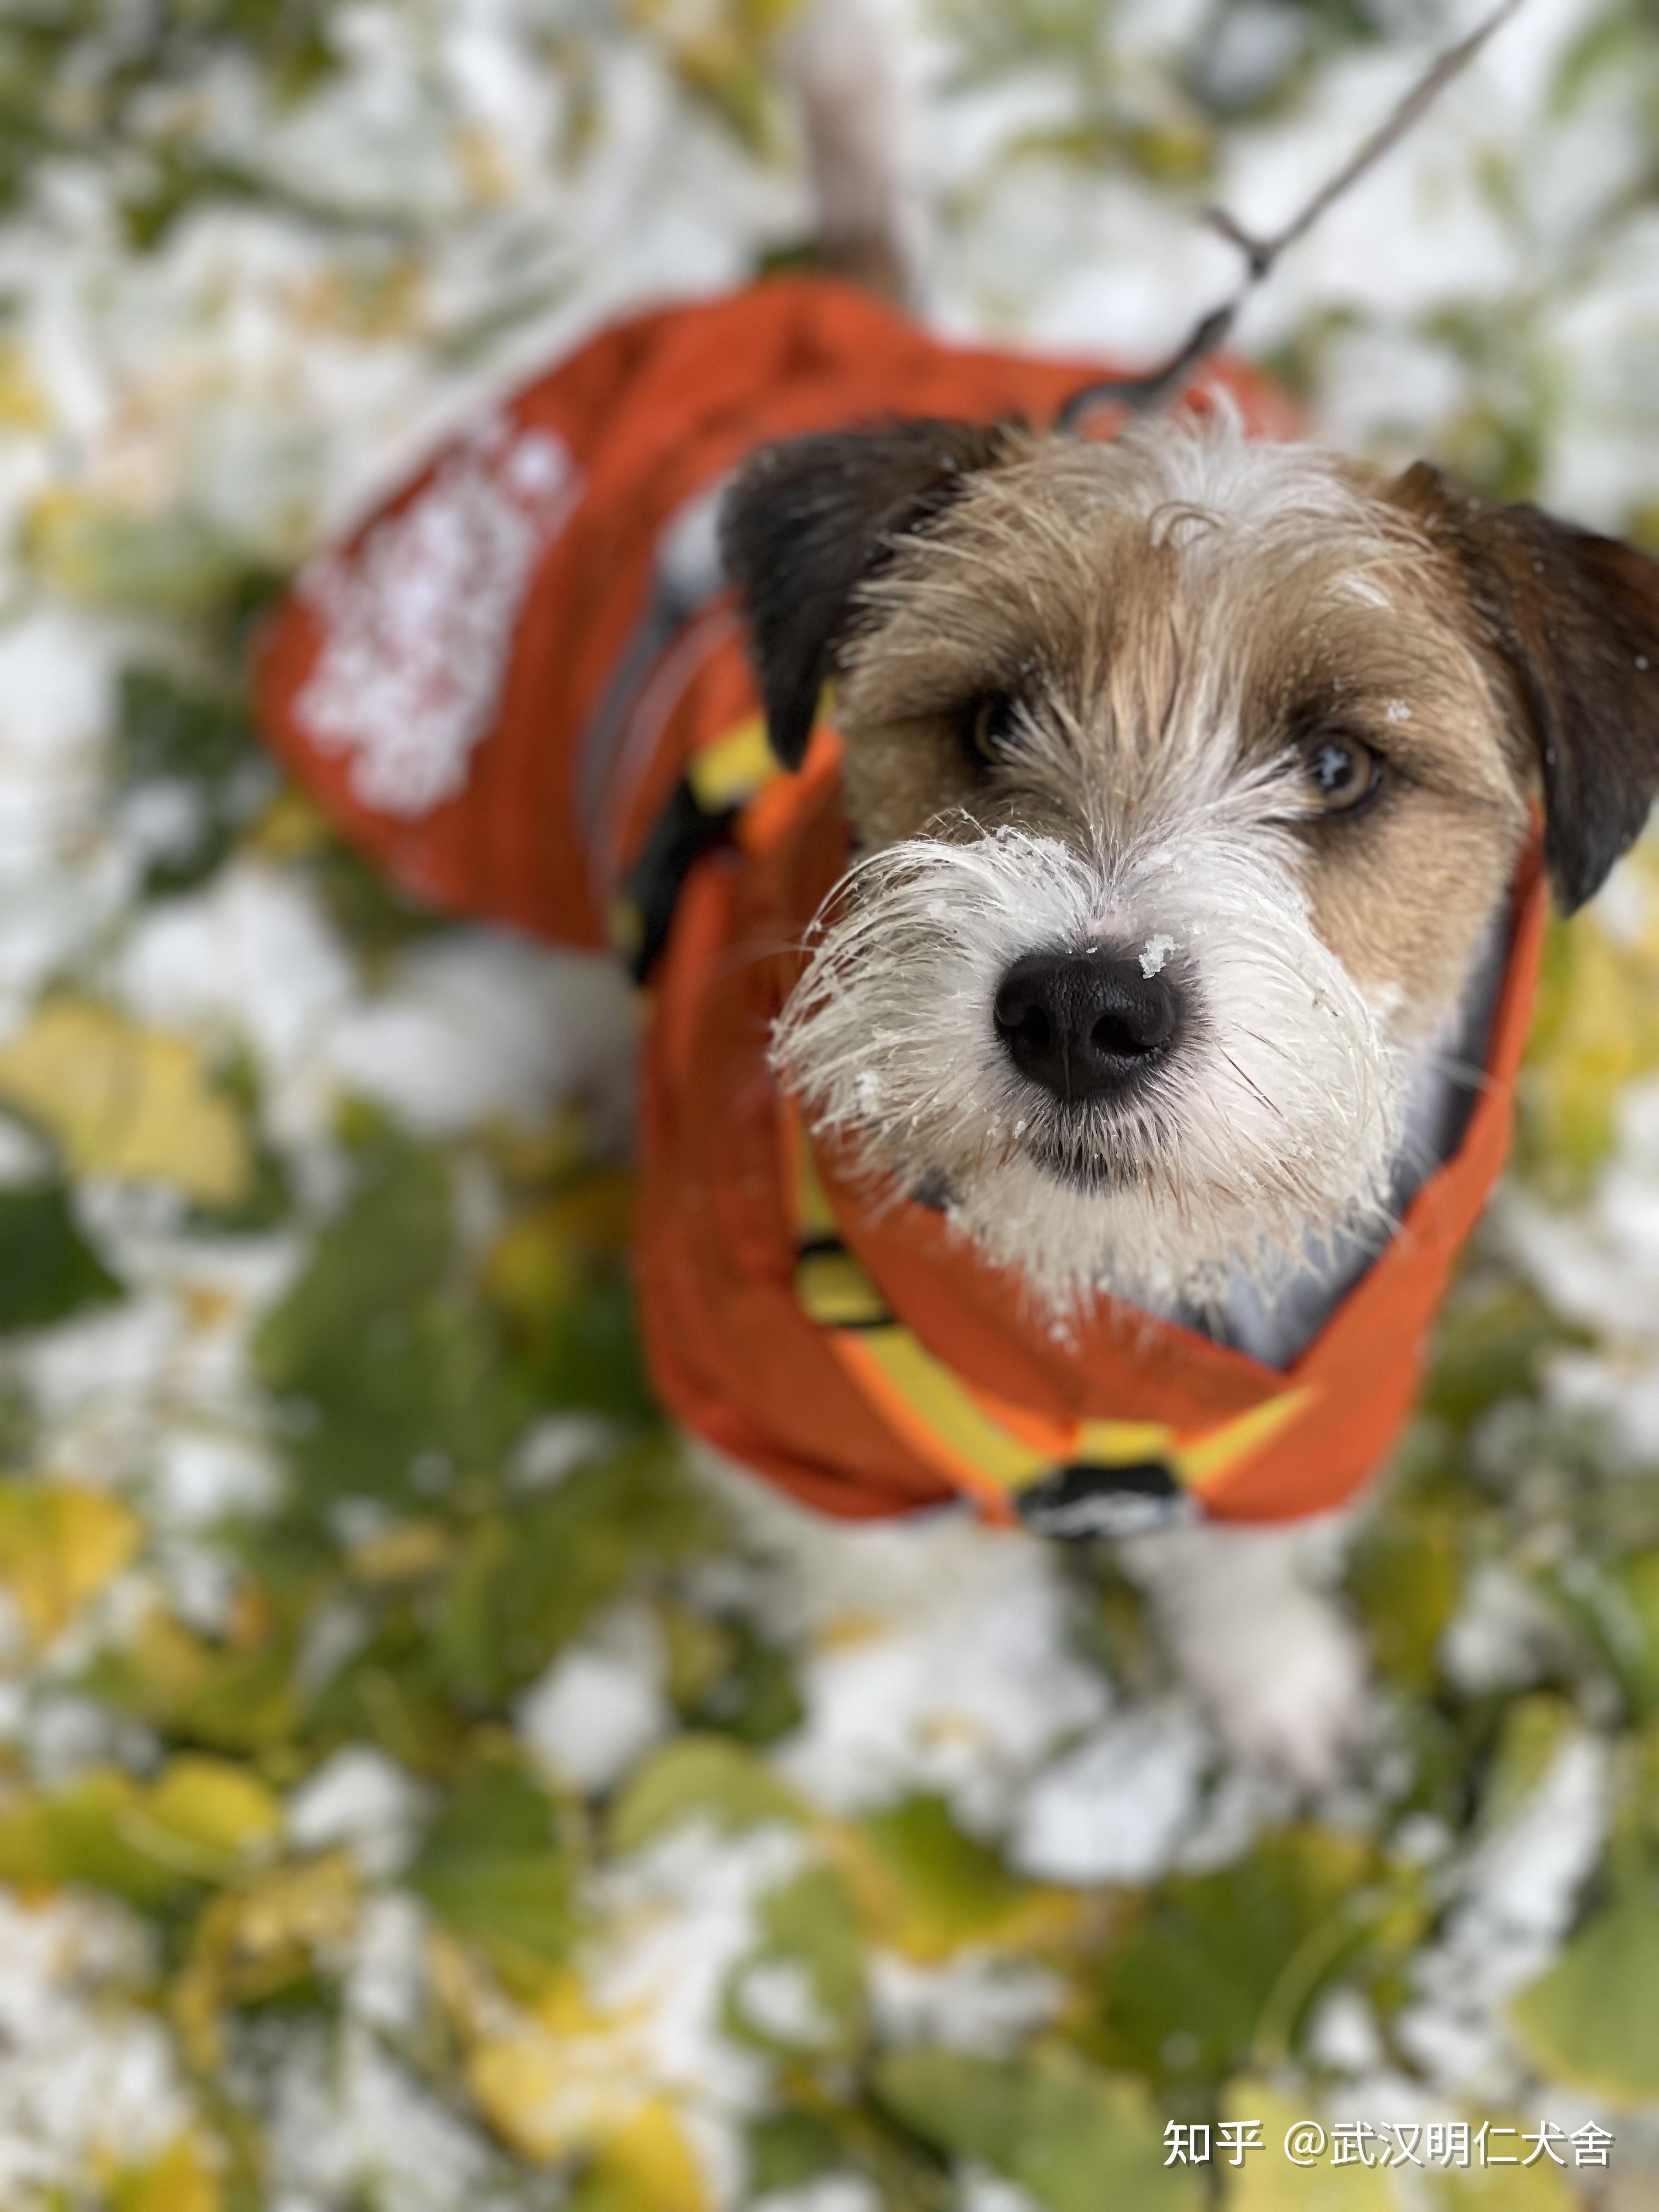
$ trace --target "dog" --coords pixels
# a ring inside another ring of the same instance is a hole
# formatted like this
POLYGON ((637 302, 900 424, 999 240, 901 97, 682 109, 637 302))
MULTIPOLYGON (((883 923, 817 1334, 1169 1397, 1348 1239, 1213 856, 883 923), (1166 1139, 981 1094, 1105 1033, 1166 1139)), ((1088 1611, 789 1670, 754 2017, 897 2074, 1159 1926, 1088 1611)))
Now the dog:
MULTIPOLYGON (((668 1406, 705 1443, 827 1510, 859 1516, 960 1501, 1056 1534, 1114 1534, 1231 1743, 1309 1783, 1331 1774, 1357 1712, 1361 1662, 1351 1633, 1304 1579, 1301 1534, 1362 1489, 1407 1413, 1432 1310, 1500 1163, 1548 882, 1563 912, 1589 898, 1639 830, 1659 781, 1659 566, 1620 543, 1461 492, 1425 464, 1391 476, 1297 442, 1272 390, 1236 366, 1213 370, 1183 409, 1089 439, 1050 426, 1097 368, 945 349, 867 295, 809 278, 641 318, 605 333, 452 446, 302 580, 264 640, 258 690, 270 739, 382 865, 416 895, 588 948, 611 939, 653 994, 641 1103, 640 1298, 652 1372, 668 1406)), ((890 191, 872 187, 839 48, 804 88, 831 246, 879 291, 904 264, 890 191)))

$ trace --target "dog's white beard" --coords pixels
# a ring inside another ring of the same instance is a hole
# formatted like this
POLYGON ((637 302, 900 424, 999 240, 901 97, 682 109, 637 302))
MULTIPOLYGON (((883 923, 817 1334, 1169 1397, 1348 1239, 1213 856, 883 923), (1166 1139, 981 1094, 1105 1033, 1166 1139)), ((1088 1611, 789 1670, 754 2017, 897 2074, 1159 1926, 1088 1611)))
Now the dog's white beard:
POLYGON ((1104 1288, 1156 1311, 1218 1308, 1240 1272, 1268 1291, 1340 1236, 1375 1235, 1385 1224, 1389 1169, 1401 1140, 1409 1065, 1340 962, 1314 934, 1287 842, 1255 823, 1247 834, 1220 823, 1086 858, 1058 841, 1007 828, 961 844, 917 838, 883 850, 857 866, 816 930, 811 960, 775 1030, 774 1065, 817 1131, 836 1133, 875 1182, 942 1194, 950 1219, 994 1260, 1019 1267, 1038 1302, 1060 1316, 1104 1288), (1068 1109, 1018 1073, 999 1041, 992 1011, 999 984, 1013 961, 1033 951, 1083 949, 1103 939, 1180 976, 1192 1011, 1177 1042, 1132 1098, 1068 1109), (1059 1154, 1082 1178, 1059 1176, 1037 1153, 1059 1154))

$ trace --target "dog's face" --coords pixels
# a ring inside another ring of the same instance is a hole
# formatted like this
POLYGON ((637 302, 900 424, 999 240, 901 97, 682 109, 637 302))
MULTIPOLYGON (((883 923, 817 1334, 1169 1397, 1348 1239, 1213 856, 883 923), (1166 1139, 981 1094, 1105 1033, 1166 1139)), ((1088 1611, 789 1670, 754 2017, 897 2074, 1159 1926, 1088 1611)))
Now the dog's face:
POLYGON ((1216 418, 1144 427, 1110 444, 928 422, 799 441, 757 457, 727 501, 726 557, 749 615, 775 744, 796 762, 831 672, 859 864, 829 912, 775 1039, 779 1070, 817 1122, 835 1127, 870 1169, 934 1201, 1056 1307, 1099 1284, 1161 1306, 1212 1298, 1241 1266, 1261 1274, 1306 1260, 1309 1242, 1378 1220, 1416 1072, 1451 1033, 1478 950, 1506 897, 1535 794, 1547 808, 1549 863, 1565 904, 1587 896, 1641 823, 1659 764, 1659 568, 1628 550, 1520 511, 1481 508, 1419 468, 1389 483, 1306 447, 1249 442, 1216 418))

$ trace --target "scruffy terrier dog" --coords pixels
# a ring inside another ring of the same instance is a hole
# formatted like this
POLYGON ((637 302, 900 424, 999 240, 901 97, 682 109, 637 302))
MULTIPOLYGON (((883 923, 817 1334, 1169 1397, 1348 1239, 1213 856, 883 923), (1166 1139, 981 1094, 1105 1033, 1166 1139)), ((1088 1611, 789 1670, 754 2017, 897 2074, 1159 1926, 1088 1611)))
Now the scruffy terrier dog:
MULTIPOLYGON (((1296 1390, 1265 1406, 1374 1265, 1415 1195, 1464 1140, 1515 954, 1514 890, 1536 839, 1562 909, 1587 899, 1641 828, 1659 780, 1659 566, 1620 543, 1454 490, 1427 465, 1391 477, 1303 445, 1246 438, 1226 405, 1139 422, 1101 442, 1004 421, 892 420, 788 437, 740 456, 757 392, 709 401, 710 463, 690 473, 660 425, 686 380, 649 362, 715 325, 690 312, 611 332, 432 471, 300 593, 268 665, 265 708, 275 740, 411 885, 582 944, 641 851, 678 932, 711 950, 647 1042, 645 1188, 678 1222, 641 1261, 649 1343, 665 1397, 702 1435, 836 1510, 892 1510, 951 1495, 949 1469, 981 1429, 1003 1474, 1051 1452, 1043 1492, 1072 1511, 1071 1477, 1116 1479, 1115 1504, 1192 1503, 1086 1375, 1062 1377, 1060 1423, 986 1374, 1017 1327, 1065 1341, 1107 1305, 1244 1356, 1215 1383, 1210 1411, 1279 1419, 1296 1390), (779 954, 720 932, 764 859, 732 811, 702 809, 673 716, 748 713, 728 607, 696 552, 721 479, 720 539, 775 757, 799 769, 829 683, 852 861, 774 1001, 721 1000, 779 954), (848 1179, 912 1207, 915 1243, 939 1233, 1015 1291, 954 1373, 829 1207, 788 1225, 779 1093, 848 1179), (808 1462, 838 1421, 844 1468, 899 1465, 884 1506, 837 1504, 808 1462), (574 427, 656 372, 635 463, 574 427), (656 775, 648 830, 611 835, 608 790, 656 775), (902 1458, 927 1413, 945 1480, 910 1480, 902 1458), (507 650, 516 608, 559 618, 569 630, 507 650), (697 1090, 698 1024, 755 1061, 719 1060, 697 1090), (804 1319, 795 1264, 824 1267, 830 1303, 804 1319), (623 560, 630 499, 660 551, 623 560), (411 734, 424 714, 440 741, 410 781, 411 734), (589 586, 627 570, 614 622, 589 586), (711 1334, 703 1310, 729 1291, 732 1328, 711 1334), (837 1390, 833 1417, 799 1401, 837 1390)), ((1329 1773, 1358 1707, 1355 1642, 1304 1575, 1306 1536, 1180 1516, 1125 1547, 1193 1680, 1237 1747, 1312 1781, 1329 1773)), ((889 283, 898 258, 880 100, 833 40, 800 74, 827 235, 842 264, 889 283)), ((849 392, 877 346, 922 381, 957 374, 945 349, 845 298, 736 310, 795 376, 835 321, 849 392)), ((1401 1415, 1427 1305, 1394 1364, 1401 1415)), ((1062 374, 981 356, 981 382, 1062 374)), ((795 421, 849 420, 813 386, 795 421)))
POLYGON ((1625 843, 1647 803, 1637 742, 1655 610, 1646 562, 1534 517, 1495 514, 1449 493, 1426 467, 1389 484, 1308 447, 1247 442, 1217 417, 1133 429, 1110 444, 927 422, 809 440, 763 452, 728 498, 726 549, 751 622, 775 744, 798 756, 820 677, 832 669, 859 866, 777 1031, 777 1065, 816 1120, 844 1131, 875 1170, 936 1193, 959 1226, 1059 1310, 1103 1288, 1166 1315, 1202 1310, 1225 1328, 1230 1288, 1242 1273, 1269 1298, 1319 1245, 1375 1229, 1396 1206, 1413 1113, 1468 1026, 1465 999, 1509 892, 1542 762, 1556 881, 1575 903, 1625 843), (1587 714, 1621 733, 1623 760, 1583 773, 1587 714), (1557 726, 1534 732, 1527 708, 1547 702, 1557 726))
MULTIPOLYGON (((1564 911, 1587 899, 1641 828, 1659 779, 1659 564, 1528 507, 1493 507, 1451 488, 1426 464, 1390 478, 1306 446, 1245 441, 1224 415, 1133 427, 1112 442, 925 421, 805 438, 757 453, 726 499, 725 551, 749 617, 775 744, 798 758, 823 678, 832 677, 858 859, 775 1031, 775 1064, 809 1114, 872 1170, 930 1199, 1058 1318, 1106 1291, 1287 1364, 1455 1139, 1481 1059, 1516 866, 1541 805, 1546 865, 1564 911)), ((1274 1537, 1207 1528, 1141 1541, 1138 1556, 1192 1672, 1243 1745, 1309 1777, 1324 1773, 1352 1711, 1356 1662, 1336 1622, 1297 1589, 1274 1537)))

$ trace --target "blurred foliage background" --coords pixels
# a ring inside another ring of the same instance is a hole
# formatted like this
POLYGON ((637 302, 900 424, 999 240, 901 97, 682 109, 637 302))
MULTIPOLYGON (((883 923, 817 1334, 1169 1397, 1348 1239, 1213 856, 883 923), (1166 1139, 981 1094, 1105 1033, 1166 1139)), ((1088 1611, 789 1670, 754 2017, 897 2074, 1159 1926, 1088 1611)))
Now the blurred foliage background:
MULTIPOLYGON (((0 31, 0 2202, 19 2212, 690 2211, 764 2200, 775 2212, 1149 2212, 1659 2206, 1659 875, 1645 848, 1551 948, 1513 1174, 1449 1307, 1424 1411, 1342 1576, 1376 1669, 1363 1756, 1317 1802, 1231 1766, 1175 1683, 1112 1561, 950 1525, 849 1534, 694 1473, 652 1407, 630 1330, 627 1172, 615 1086, 571 1095, 568 970, 539 950, 410 910, 374 880, 259 753, 244 693, 249 629, 295 564, 448 424, 628 304, 744 280, 811 229, 779 58, 789 0, 3 0, 0 31), (1487 2126, 1498 2157, 1551 2121, 1563 2148, 1526 2166, 1401 2167, 1380 2137, 1346 2167, 1297 2174, 1273 2148, 1294 2120, 1487 2126), (1165 2126, 1256 2118, 1268 2148, 1198 2168, 1166 2163, 1165 2126), (1616 2138, 1607 2167, 1578 2165, 1570 2137, 1598 2126, 1616 2138)), ((1428 453, 1492 495, 1536 499, 1659 546, 1659 13, 1649 0, 1535 0, 1431 118, 1283 268, 1243 331, 1333 441, 1389 459, 1428 453)), ((1137 362, 1159 358, 1233 273, 1200 207, 1282 218, 1469 15, 1420 0, 887 0, 930 315, 943 329, 1137 362)))

